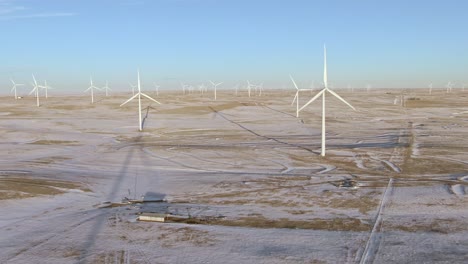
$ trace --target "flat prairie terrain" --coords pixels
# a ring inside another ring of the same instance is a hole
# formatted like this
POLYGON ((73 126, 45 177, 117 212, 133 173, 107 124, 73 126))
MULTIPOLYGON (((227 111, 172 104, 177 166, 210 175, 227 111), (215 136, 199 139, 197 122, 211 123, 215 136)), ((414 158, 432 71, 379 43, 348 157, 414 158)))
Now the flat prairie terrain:
MULTIPOLYGON (((138 132, 138 101, 119 107, 130 95, 122 94, 106 97, 99 94, 94 105, 87 96, 41 98, 41 107, 36 107, 34 98, 28 97, 15 101, 12 96, 0 98, 0 263, 335 263, 466 263, 468 254, 468 92, 434 90, 431 95, 425 90, 388 90, 359 91, 335 90, 355 107, 355 111, 327 93, 327 156, 321 157, 321 100, 314 102, 296 117, 296 107, 291 105, 294 91, 266 91, 260 96, 247 97, 245 91, 236 96, 232 91, 218 91, 218 100, 213 100, 212 93, 184 95, 180 92, 162 90, 157 98, 161 105, 143 99, 144 132, 138 132), (136 220, 140 213, 170 214, 167 223, 141 222, 136 220)), ((301 106, 316 92, 300 93, 301 106)))

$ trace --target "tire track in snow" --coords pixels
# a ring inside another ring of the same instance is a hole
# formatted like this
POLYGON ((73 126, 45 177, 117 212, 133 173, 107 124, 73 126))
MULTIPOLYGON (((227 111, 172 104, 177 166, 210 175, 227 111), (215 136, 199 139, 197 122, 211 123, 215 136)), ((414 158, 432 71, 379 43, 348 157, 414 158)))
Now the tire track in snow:
POLYGON ((378 253, 382 237, 382 233, 380 232, 382 228, 382 217, 384 208, 387 203, 388 195, 392 192, 393 188, 393 178, 390 178, 387 186, 383 194, 376 217, 374 223, 373 227, 370 234, 363 253, 359 262, 360 264, 373 263, 378 253))

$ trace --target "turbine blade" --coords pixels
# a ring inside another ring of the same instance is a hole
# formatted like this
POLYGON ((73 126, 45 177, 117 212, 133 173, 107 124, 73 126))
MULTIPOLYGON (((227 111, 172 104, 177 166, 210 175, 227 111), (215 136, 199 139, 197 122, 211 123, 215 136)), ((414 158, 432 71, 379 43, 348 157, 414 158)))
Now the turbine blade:
POLYGON ((159 104, 162 104, 149 96, 143 93, 140 94, 142 95, 148 99, 153 101, 159 104))
POLYGON ((88 90, 92 89, 92 86, 88 87, 85 91, 84 89, 84 92, 90 91, 88 90))
POLYGON ((343 98, 333 91, 329 89, 327 89, 328 91, 329 92, 344 103, 354 110, 356 110, 353 106, 343 99, 343 98))
POLYGON ((36 91, 37 87, 35 87, 29 92, 29 96, 30 95, 36 91))
POLYGON ((120 105, 121 106, 125 105, 126 104, 135 98, 140 94, 138 93, 134 95, 129 99, 120 105))
POLYGON ((37 82, 34 75, 32 73, 33 81, 34 79, 34 83, 37 87, 37 82))
POLYGON ((322 90, 318 93, 310 100, 303 106, 298 110, 300 111, 306 107, 311 103, 317 99, 319 97, 325 92, 325 89, 322 90))
POLYGON ((293 100, 291 104, 292 106, 294 104, 298 96, 299 91, 297 91, 293 100))
POLYGON ((297 85, 291 75, 289 75, 290 78, 294 85, 297 90, 299 90, 298 86, 297 85))

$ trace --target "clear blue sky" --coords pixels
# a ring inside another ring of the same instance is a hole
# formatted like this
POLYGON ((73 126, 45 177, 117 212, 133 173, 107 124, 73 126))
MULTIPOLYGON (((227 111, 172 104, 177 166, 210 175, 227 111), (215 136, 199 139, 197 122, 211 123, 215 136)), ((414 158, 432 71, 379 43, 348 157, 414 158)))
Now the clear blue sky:
POLYGON ((327 44, 329 81, 336 87, 364 87, 368 82, 374 87, 426 87, 430 81, 441 88, 450 80, 459 84, 468 82, 468 0, 395 0, 387 1, 345 0, 309 1, 241 0, 10 0, 0 0, 0 30, 1 34, 0 69, 0 85, 8 90, 10 76, 21 83, 30 83, 32 72, 41 80, 46 79, 54 86, 61 89, 79 91, 86 89, 91 75, 100 86, 106 79, 117 89, 128 89, 128 81, 135 82, 137 67, 141 69, 142 80, 148 87, 154 80, 168 87, 183 81, 195 83, 210 79, 232 83, 248 80, 263 82, 272 87, 291 87, 288 77, 289 72, 303 85, 313 80, 321 82, 323 59, 323 43, 327 44))

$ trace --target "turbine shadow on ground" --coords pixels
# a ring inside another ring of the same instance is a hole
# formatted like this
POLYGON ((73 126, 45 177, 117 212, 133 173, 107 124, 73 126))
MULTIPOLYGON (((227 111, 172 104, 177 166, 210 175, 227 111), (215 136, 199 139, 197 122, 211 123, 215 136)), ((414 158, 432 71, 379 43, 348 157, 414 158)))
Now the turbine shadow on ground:
POLYGON ((262 135, 250 129, 235 121, 228 118, 223 114, 212 107, 209 107, 214 113, 218 115, 225 120, 233 124, 250 133, 258 137, 263 138, 267 140, 272 140, 278 143, 302 149, 308 152, 316 154, 315 152, 310 149, 307 148, 299 145, 293 144, 287 142, 281 141, 276 138, 274 138, 262 135))
MULTIPOLYGON (((98 216, 95 223, 91 228, 87 236, 86 235, 85 243, 81 251, 81 255, 80 259, 77 263, 83 264, 88 263, 92 263, 91 261, 87 261, 87 258, 92 257, 92 251, 98 236, 101 231, 104 227, 104 225, 107 221, 107 215, 106 213, 108 209, 104 209, 103 213, 98 216)), ((135 148, 131 148, 125 159, 122 164, 122 167, 117 177, 114 181, 114 183, 106 199, 108 201, 112 201, 116 199, 117 193, 124 178, 128 171, 128 168, 131 162, 134 155, 135 148)), ((142 136, 140 136, 134 141, 140 142, 142 136)))
POLYGON ((155 109, 150 106, 147 106, 146 109, 146 113, 142 120, 142 128, 146 127, 145 126, 145 123, 149 115, 149 111, 150 107, 151 109, 155 109))

